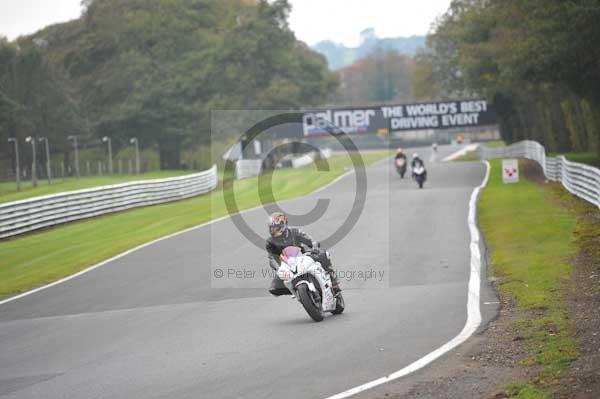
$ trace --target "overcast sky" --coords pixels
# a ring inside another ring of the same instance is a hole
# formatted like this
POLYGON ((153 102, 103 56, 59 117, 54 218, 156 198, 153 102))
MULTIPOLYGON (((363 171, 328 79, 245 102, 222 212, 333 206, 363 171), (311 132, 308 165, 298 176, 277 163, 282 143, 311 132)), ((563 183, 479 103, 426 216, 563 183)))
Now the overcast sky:
MULTIPOLYGON (((298 38, 312 45, 318 41, 327 39, 353 46, 358 45, 360 31, 373 26, 380 37, 408 36, 425 34, 436 17, 446 11, 451 0, 291 0, 294 9, 290 18, 290 23, 298 38)), ((20 35, 32 33, 50 24, 77 18, 80 14, 80 0, 0 0, 0 34, 6 36, 11 40, 20 35)))
POLYGON ((443 14, 449 7, 451 0, 290 0, 294 8, 290 17, 290 23, 298 38, 312 45, 319 41, 327 39, 353 46, 358 45, 361 31, 367 28, 375 28, 378 37, 395 37, 400 36, 423 35, 428 32, 431 24, 437 16, 443 14))

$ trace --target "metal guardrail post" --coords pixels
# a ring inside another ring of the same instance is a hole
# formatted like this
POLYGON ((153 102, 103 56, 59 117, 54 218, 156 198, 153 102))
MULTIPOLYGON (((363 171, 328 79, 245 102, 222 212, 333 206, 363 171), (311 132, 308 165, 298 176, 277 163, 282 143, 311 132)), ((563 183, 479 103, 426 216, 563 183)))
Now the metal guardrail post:
POLYGON ((113 162, 112 149, 111 138, 107 136, 106 136, 102 138, 102 142, 107 142, 108 146, 108 172, 111 176, 113 173, 113 162))
POLYGON ((71 135, 67 137, 67 139, 73 141, 74 150, 75 162, 75 171, 77 179, 80 179, 79 158, 78 139, 78 135, 71 135))
POLYGON ((32 183, 33 187, 37 187, 37 159, 36 142, 35 137, 29 136, 24 140, 32 145, 32 174, 31 172, 32 179, 32 183))
POLYGON ((10 137, 9 139, 8 137, 8 142, 13 142, 14 144, 15 156, 15 165, 16 183, 16 187, 18 193, 20 190, 20 180, 21 178, 20 173, 21 173, 20 169, 19 150, 18 143, 18 139, 15 137, 10 137))
POLYGON ((49 142, 47 137, 42 137, 37 140, 45 143, 46 163, 46 172, 48 183, 49 184, 53 183, 51 182, 52 178, 50 157, 49 142))

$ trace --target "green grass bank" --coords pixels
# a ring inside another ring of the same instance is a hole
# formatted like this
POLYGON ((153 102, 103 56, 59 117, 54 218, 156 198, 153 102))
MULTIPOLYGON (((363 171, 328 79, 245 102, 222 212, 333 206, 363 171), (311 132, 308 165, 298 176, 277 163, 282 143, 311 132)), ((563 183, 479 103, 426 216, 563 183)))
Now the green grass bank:
POLYGON ((512 298, 516 304, 517 310, 527 316, 517 319, 515 327, 521 332, 529 354, 523 366, 537 367, 540 371, 537 381, 518 381, 506 388, 515 398, 550 398, 557 382, 565 376, 571 362, 578 357, 578 350, 565 303, 565 288, 569 283, 573 271, 572 260, 577 250, 574 238, 577 218, 571 211, 560 204, 556 193, 562 190, 554 185, 541 185, 522 177, 519 183, 506 185, 502 183, 501 160, 493 160, 491 164, 491 173, 488 185, 482 193, 479 204, 479 223, 491 253, 493 275, 499 278, 498 287, 502 295, 512 298))

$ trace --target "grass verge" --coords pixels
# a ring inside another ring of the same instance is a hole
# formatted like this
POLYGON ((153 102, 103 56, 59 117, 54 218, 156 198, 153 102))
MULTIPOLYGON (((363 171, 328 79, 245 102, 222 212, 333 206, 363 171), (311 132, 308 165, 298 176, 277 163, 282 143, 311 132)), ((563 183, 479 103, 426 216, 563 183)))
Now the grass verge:
POLYGON ((63 192, 128 182, 142 180, 166 178, 188 174, 194 172, 175 170, 167 170, 147 173, 139 175, 111 175, 83 177, 79 179, 72 177, 62 179, 60 178, 52 180, 52 184, 48 184, 47 180, 43 179, 39 179, 37 188, 33 187, 31 181, 24 181, 21 185, 21 191, 17 192, 15 182, 10 182, 0 183, 0 203, 3 203, 25 199, 33 197, 63 192))
MULTIPOLYGON (((223 191, 219 189, 209 194, 184 201, 138 209, 65 225, 6 241, 0 243, 0 297, 12 295, 65 277, 108 258, 149 241, 211 220, 228 214, 223 199, 223 191)), ((329 171, 318 171, 314 165, 299 169, 281 169, 272 173, 272 190, 275 199, 279 201, 307 194, 327 184, 344 173, 352 164, 350 156, 340 156, 329 159, 329 171)), ((236 181, 234 189, 239 210, 259 206, 260 201, 257 178, 236 181)), ((383 152, 362 154, 365 165, 386 158, 391 153, 383 152)), ((269 187, 260 187, 264 191, 269 187)))
MULTIPOLYGON (((479 160, 476 149, 475 151, 470 151, 468 152, 464 155, 455 159, 454 161, 462 162, 469 161, 475 161, 479 160)), ((502 141, 491 141, 489 142, 481 143, 482 146, 490 148, 501 148, 505 146, 505 143, 502 141)))
POLYGON ((454 158, 454 162, 458 162, 475 161, 479 160, 479 158, 476 151, 470 151, 465 154, 455 159, 454 158))
POLYGON ((559 204, 551 186, 542 186, 524 178, 517 184, 503 185, 501 171, 501 160, 491 161, 491 173, 488 185, 482 194, 479 206, 479 223, 491 252, 492 272, 501 279, 498 285, 501 294, 513 298, 517 307, 525 316, 517 320, 515 328, 522 332, 524 342, 531 355, 524 361, 524 366, 539 367, 538 377, 533 381, 519 381, 506 388, 514 398, 542 398, 549 397, 566 373, 570 364, 579 354, 565 303, 565 286, 569 283, 573 268, 571 262, 577 248, 574 242, 576 218, 570 211, 559 204))
POLYGON ((494 140, 496 141, 491 141, 483 143, 484 146, 490 148, 502 148, 506 146, 505 142, 501 140, 494 140))

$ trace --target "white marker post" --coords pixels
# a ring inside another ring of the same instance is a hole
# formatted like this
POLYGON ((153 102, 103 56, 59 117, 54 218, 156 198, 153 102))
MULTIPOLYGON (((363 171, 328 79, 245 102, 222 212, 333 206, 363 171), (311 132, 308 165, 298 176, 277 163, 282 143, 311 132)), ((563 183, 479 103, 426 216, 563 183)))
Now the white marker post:
POLYGON ((519 165, 517 159, 504 159, 502 162, 503 177, 503 181, 505 184, 510 183, 519 183, 519 165))

